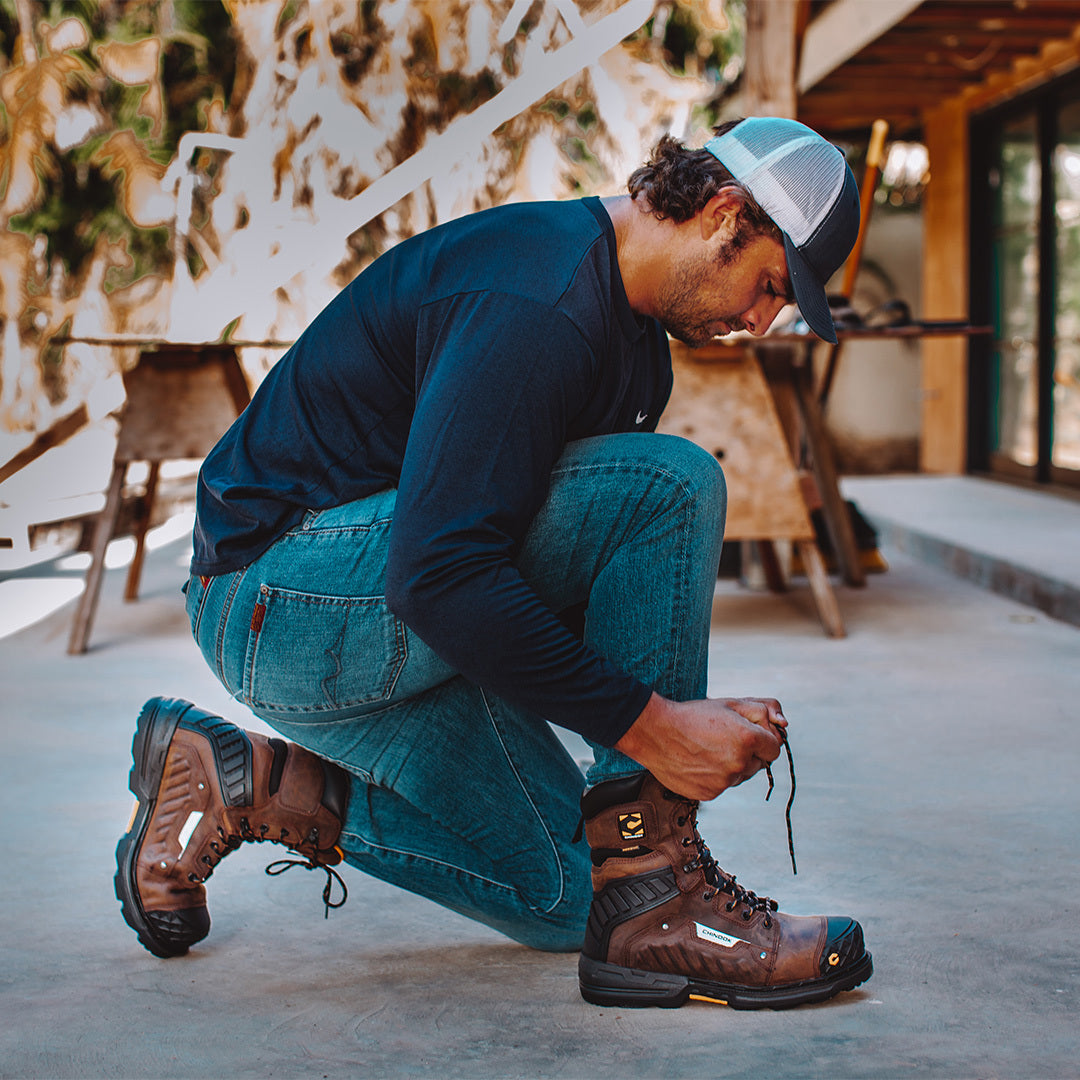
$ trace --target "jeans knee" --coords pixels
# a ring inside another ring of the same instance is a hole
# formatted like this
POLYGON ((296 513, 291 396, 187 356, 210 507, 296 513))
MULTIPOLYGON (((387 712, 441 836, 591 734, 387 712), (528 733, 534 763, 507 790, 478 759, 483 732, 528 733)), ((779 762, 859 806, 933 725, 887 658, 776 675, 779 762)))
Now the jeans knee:
POLYGON ((657 434, 658 446, 657 464, 674 479, 683 495, 694 503, 695 519, 710 517, 718 519, 721 525, 726 514, 727 489, 723 469, 716 457, 694 442, 679 436, 663 434, 657 434))

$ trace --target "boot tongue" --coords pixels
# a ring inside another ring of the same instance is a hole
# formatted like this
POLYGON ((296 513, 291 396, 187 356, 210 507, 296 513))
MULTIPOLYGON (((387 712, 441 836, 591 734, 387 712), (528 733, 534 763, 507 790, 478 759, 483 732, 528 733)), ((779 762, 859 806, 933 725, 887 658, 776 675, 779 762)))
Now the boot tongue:
POLYGON ((726 874, 719 866, 700 835, 697 825, 697 812, 700 804, 695 800, 681 799, 687 806, 688 822, 691 826, 693 840, 698 852, 697 864, 702 870, 706 881, 720 891, 733 897, 733 902, 747 905, 750 909, 768 912, 778 910, 778 903, 768 897, 761 897, 737 884, 735 876, 726 874))

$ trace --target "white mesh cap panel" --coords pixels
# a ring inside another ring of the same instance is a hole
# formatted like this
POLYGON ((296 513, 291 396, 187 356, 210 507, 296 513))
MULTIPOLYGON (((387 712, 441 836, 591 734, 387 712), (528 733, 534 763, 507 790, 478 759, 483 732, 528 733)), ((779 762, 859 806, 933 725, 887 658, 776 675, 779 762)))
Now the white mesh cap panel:
POLYGON ((842 189, 845 179, 845 161, 840 151, 798 123, 765 125, 746 121, 730 132, 709 141, 706 146, 749 191, 766 212, 797 246, 804 244, 819 226, 842 189))

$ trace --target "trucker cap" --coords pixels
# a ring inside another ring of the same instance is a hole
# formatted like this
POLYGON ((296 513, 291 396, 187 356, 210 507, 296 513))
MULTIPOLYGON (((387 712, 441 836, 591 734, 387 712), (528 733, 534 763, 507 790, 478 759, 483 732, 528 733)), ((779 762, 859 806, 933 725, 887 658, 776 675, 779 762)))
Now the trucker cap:
POLYGON ((860 220, 860 198, 857 184, 842 152, 809 127, 790 118, 747 118, 723 134, 711 138, 704 146, 743 185, 782 231, 793 292, 804 321, 820 338, 835 344, 836 334, 826 295, 826 283, 847 258, 857 238, 860 220))

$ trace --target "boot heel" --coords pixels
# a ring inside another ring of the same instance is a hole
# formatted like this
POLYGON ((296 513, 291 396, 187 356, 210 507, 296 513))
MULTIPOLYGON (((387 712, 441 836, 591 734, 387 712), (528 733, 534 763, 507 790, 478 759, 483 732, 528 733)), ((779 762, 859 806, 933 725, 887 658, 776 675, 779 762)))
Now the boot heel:
POLYGON ((579 958, 579 984, 582 997, 591 1004, 605 1006, 678 1008, 687 1002, 690 991, 689 979, 679 975, 638 970, 594 960, 582 954, 579 958))
POLYGON ((156 799, 169 746, 180 720, 193 705, 180 699, 159 698, 151 699, 145 703, 139 715, 132 747, 133 764, 129 777, 129 788, 139 801, 141 805, 156 799))

